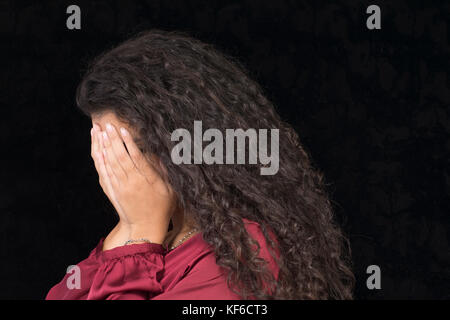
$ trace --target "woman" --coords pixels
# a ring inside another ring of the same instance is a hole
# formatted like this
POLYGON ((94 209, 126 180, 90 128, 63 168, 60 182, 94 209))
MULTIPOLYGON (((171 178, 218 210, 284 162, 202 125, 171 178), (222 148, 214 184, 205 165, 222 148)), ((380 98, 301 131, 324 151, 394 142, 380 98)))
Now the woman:
POLYGON ((77 91, 77 106, 92 119, 92 154, 101 186, 117 211, 119 222, 111 232, 91 253, 88 258, 78 264, 81 277, 80 289, 68 289, 69 274, 47 294, 48 299, 352 299, 353 274, 349 268, 349 256, 344 236, 334 222, 330 202, 324 190, 321 175, 313 167, 294 130, 277 115, 271 102, 265 98, 260 87, 251 80, 241 65, 215 50, 212 46, 178 33, 151 30, 140 34, 98 57, 88 69, 77 91), (246 130, 252 128, 279 129, 279 171, 271 175, 259 174, 263 164, 175 164, 171 156, 177 142, 171 139, 172 133, 179 128, 193 129, 194 121, 200 120, 204 128, 214 128, 224 132, 229 128, 246 130))

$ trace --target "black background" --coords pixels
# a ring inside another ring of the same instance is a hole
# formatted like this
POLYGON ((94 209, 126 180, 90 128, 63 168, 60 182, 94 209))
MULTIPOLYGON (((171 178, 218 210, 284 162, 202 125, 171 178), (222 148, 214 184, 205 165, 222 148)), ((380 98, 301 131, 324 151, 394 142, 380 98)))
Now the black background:
POLYGON ((150 1, 0 1, 1 110, 0 127, 1 154, 0 171, 0 298, 42 299, 51 287, 62 279, 67 267, 85 258, 101 237, 107 234, 114 222, 111 209, 97 182, 97 176, 90 157, 90 122, 74 107, 75 90, 86 63, 96 55, 141 30, 152 28, 185 31, 241 60, 275 104, 282 118, 294 126, 318 168, 325 173, 338 218, 351 241, 357 285, 355 293, 357 299, 429 298, 450 299, 449 195, 450 115, 449 63, 450 3, 443 1, 178 1, 150 1), (373 264, 380 266, 382 274, 381 290, 368 290, 366 286, 366 267, 373 264), (366 9, 372 3, 381 7, 382 30, 366 29, 366 9), (81 30, 68 30, 66 9, 71 3, 81 7, 81 30))

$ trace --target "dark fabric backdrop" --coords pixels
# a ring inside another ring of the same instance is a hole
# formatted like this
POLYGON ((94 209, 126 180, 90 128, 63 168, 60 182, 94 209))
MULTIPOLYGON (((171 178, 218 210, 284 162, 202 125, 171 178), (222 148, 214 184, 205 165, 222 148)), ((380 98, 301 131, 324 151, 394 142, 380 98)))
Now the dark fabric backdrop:
POLYGON ((141 30, 152 28, 185 31, 236 57, 244 63, 275 104, 281 116, 295 127, 318 168, 325 173, 337 215, 351 241, 357 285, 355 293, 357 299, 427 298, 450 298, 449 195, 450 174, 449 169, 450 142, 449 33, 450 3, 442 1, 249 1, 0 1, 1 66, 0 123, 1 159, 0 212, 0 298, 43 299, 50 287, 62 278, 68 265, 76 263, 85 258, 101 237, 106 235, 114 223, 111 209, 97 182, 97 176, 90 157, 90 122, 75 107, 74 99, 76 87, 86 63, 97 54, 141 30), (366 7, 374 3, 381 7, 382 29, 371 31, 366 28, 366 7), (81 7, 81 30, 66 30, 66 7, 75 3, 81 7), (380 265, 382 290, 368 290, 366 286, 366 267, 372 264, 380 265))

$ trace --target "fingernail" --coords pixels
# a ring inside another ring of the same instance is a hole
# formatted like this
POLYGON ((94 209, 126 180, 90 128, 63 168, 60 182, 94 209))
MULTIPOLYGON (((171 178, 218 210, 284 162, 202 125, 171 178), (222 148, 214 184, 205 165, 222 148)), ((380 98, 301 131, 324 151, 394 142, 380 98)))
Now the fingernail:
POLYGON ((107 123, 109 124, 106 124, 106 127, 108 131, 112 131, 113 129, 111 125, 112 124, 107 123))
POLYGON ((124 137, 125 136, 127 135, 127 131, 123 128, 120 128, 121 133, 124 137))
POLYGON ((93 124, 93 127, 94 131, 99 131, 99 126, 97 124, 93 124))
POLYGON ((107 134, 104 130, 102 133, 104 139, 107 140, 108 138, 107 134))

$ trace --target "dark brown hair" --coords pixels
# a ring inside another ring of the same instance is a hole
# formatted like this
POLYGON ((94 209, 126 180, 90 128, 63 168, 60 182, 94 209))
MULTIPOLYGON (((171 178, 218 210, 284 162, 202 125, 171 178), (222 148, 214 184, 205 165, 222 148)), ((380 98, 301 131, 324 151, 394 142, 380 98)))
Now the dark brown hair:
POLYGON ((349 266, 349 247, 334 219, 329 199, 324 189, 322 175, 312 167, 310 159, 300 143, 298 136, 291 126, 281 120, 257 83, 253 81, 240 63, 218 51, 210 45, 180 33, 152 30, 141 33, 97 57, 90 65, 77 90, 77 105, 88 115, 110 110, 136 130, 138 143, 145 153, 157 155, 167 172, 164 176, 175 192, 185 212, 190 214, 202 232, 204 240, 214 248, 217 264, 227 270, 229 287, 244 298, 277 299, 351 299, 354 278, 349 266), (171 142, 171 133, 180 127, 192 131, 194 120, 201 120, 204 128, 216 128, 223 131, 227 128, 253 128, 280 129, 279 170, 275 175, 260 175, 260 164, 232 165, 175 165, 171 159, 171 152, 176 142, 171 142), (258 258, 258 250, 251 250, 257 243, 247 234, 242 217, 259 223, 271 252, 279 251, 279 278, 274 280, 263 259, 258 258), (272 241, 268 231, 273 231, 277 241, 272 241), (271 289, 264 291, 263 282, 271 289))

